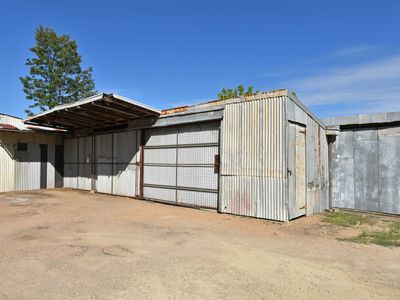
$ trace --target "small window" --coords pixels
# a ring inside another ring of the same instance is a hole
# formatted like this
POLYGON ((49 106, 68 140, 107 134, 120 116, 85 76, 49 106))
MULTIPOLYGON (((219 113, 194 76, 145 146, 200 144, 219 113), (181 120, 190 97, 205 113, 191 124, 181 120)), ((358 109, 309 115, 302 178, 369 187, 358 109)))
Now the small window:
POLYGON ((27 143, 17 143, 17 151, 27 151, 27 143))

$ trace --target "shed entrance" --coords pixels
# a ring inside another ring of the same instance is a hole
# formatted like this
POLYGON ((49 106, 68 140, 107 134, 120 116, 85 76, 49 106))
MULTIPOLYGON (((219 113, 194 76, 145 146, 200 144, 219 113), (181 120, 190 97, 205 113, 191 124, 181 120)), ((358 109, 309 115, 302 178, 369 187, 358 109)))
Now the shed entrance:
POLYGON ((290 209, 289 214, 290 219, 305 215, 306 209, 306 127, 300 124, 289 122, 289 136, 288 159, 288 171, 289 193, 289 204, 290 209))
POLYGON ((179 205, 184 205, 218 209, 218 192, 219 138, 220 122, 213 122, 158 128, 145 130, 143 151, 143 197, 149 199, 172 203, 179 205))
POLYGON ((94 190, 98 192, 133 197, 138 195, 138 150, 138 131, 134 130, 122 132, 96 135, 86 137, 67 139, 65 140, 64 163, 64 187, 75 188, 86 190, 94 190))

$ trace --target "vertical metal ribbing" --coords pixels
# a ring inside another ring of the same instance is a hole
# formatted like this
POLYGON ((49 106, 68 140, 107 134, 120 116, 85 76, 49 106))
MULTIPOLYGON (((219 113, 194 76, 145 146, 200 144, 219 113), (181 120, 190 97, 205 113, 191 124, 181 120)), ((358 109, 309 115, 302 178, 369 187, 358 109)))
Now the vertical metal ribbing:
POLYGON ((284 203, 286 190, 285 180, 284 163, 286 145, 284 141, 285 137, 284 120, 284 96, 275 97, 228 104, 225 109, 223 123, 223 157, 221 177, 221 200, 224 205, 224 211, 235 214, 281 220, 286 220, 286 207, 284 203))

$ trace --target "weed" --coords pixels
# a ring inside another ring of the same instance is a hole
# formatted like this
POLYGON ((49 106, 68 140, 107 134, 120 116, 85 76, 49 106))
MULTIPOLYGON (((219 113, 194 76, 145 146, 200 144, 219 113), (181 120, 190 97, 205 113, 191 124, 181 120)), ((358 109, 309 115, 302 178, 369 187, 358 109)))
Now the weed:
POLYGON ((383 231, 371 231, 365 230, 357 236, 344 239, 345 240, 357 243, 371 244, 375 244, 387 247, 400 247, 400 221, 392 221, 389 226, 389 230, 383 231))
POLYGON ((349 227, 359 225, 366 223, 369 224, 373 223, 371 217, 369 217, 356 213, 338 211, 336 212, 329 213, 323 216, 322 221, 345 227, 349 227))

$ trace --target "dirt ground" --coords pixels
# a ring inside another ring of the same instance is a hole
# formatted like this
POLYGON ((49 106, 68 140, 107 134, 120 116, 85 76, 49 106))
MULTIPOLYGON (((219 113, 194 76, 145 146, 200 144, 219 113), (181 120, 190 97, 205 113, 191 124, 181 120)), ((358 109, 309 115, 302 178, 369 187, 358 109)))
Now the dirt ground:
POLYGON ((120 197, 67 190, 49 190, 36 192, 0 194, 0 299, 53 299, 68 298, 93 299, 182 298, 289 299, 400 299, 400 249, 338 241, 337 237, 348 235, 352 229, 344 229, 331 224, 322 223, 319 216, 299 219, 289 223, 280 223, 220 214, 212 211, 191 209, 120 197))

